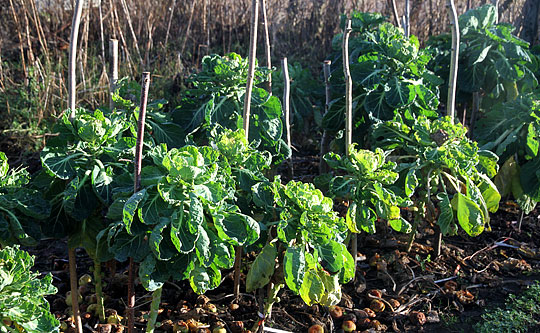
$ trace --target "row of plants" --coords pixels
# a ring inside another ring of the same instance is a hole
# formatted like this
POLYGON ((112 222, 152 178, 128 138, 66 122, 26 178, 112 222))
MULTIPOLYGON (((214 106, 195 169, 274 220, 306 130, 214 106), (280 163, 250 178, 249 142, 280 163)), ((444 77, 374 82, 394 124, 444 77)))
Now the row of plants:
MULTIPOLYGON (((436 70, 444 51, 434 47, 422 50, 416 37, 407 38, 379 14, 352 14, 351 71, 354 84, 353 98, 355 145, 331 152, 323 157, 334 172, 317 177, 316 185, 295 181, 285 182, 274 176, 277 166, 292 154, 283 139, 283 115, 279 98, 256 86, 253 90, 249 138, 244 137, 242 113, 248 64, 237 54, 207 56, 202 60, 203 70, 190 78, 190 87, 167 113, 165 99, 148 102, 146 116, 141 116, 141 86, 124 79, 113 97, 114 108, 78 109, 60 119, 41 154, 43 169, 32 177, 24 170, 10 170, 5 155, 1 155, 0 243, 3 247, 15 244, 32 245, 42 236, 68 239, 69 249, 83 248, 94 261, 94 275, 97 301, 96 313, 101 321, 105 320, 100 264, 111 259, 137 262, 140 284, 154 295, 146 331, 154 331, 164 282, 187 280, 194 292, 202 294, 221 285, 225 271, 232 269, 242 248, 257 253, 246 276, 247 292, 268 286, 264 316, 269 315, 281 288, 286 287, 308 304, 336 305, 341 297, 341 285, 353 279, 357 268, 347 246, 354 233, 374 233, 388 227, 410 235, 409 249, 421 220, 434 225, 440 236, 457 234, 460 228, 470 236, 477 236, 489 227, 489 214, 497 210, 502 195, 512 193, 527 213, 534 208, 539 197, 538 152, 539 123, 535 78, 529 86, 513 76, 520 97, 506 98, 478 121, 479 144, 467 137, 467 128, 449 118, 439 117, 439 90, 446 77, 436 70), (140 123, 145 124, 140 176, 133 169, 140 123), (340 202, 349 202, 343 217, 333 207, 340 202)), ((311 95, 298 88, 296 115, 316 113, 322 128, 335 136, 338 144, 344 124, 343 72, 335 65, 331 78, 333 99, 324 117, 314 105, 321 92, 311 95)), ((464 36, 487 36, 500 44, 487 48, 480 65, 494 49, 514 50, 506 42, 534 58, 525 45, 509 34, 510 27, 495 24, 490 6, 466 13, 461 19, 464 36)), ((255 82, 262 87, 271 69, 260 67, 255 71, 255 82)), ((525 78, 531 65, 518 62, 511 66, 525 78)), ((339 62, 340 33, 335 39, 334 62, 339 62)), ((4 325, 8 331, 23 323, 17 318, 4 325)), ((299 82, 310 76, 297 67, 299 82)), ((475 48, 463 48, 465 54, 477 52, 475 48)), ((77 291, 72 289, 74 304, 78 303, 77 291)), ((505 80, 500 87, 510 86, 505 80)))

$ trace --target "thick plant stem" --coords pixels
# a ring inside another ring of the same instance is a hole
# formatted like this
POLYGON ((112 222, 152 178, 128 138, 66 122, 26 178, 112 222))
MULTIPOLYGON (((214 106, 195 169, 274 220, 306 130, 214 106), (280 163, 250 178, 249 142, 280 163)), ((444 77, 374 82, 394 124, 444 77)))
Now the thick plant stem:
MULTIPOLYGON (((143 72, 142 77, 141 94, 141 98, 138 122, 135 156, 134 171, 134 193, 138 192, 140 187, 141 168, 142 160, 142 152, 144 136, 144 131, 146 112, 150 82, 150 72, 143 72)), ((135 303, 134 280, 134 262, 131 256, 129 260, 128 283, 128 302, 127 306, 128 318, 128 333, 134 332, 134 309, 135 303)))
POLYGON ((456 9, 454 4, 454 0, 447 0, 447 5, 450 17, 452 36, 451 62, 450 65, 450 73, 448 85, 447 111, 447 115, 454 121, 455 115, 455 104, 456 90, 458 67, 459 48, 460 40, 459 26, 457 14, 456 9))
POLYGON ((480 106, 480 96, 479 92, 474 92, 473 95, 472 110, 470 118, 469 132, 468 132, 470 140, 474 138, 474 129, 476 121, 477 114, 478 114, 480 106))
MULTIPOLYGON (((352 80, 350 72, 349 55, 348 43, 350 34, 352 30, 351 24, 352 26, 351 20, 348 20, 343 34, 343 42, 342 47, 344 76, 346 88, 346 112, 345 117, 346 121, 345 146, 346 156, 349 157, 350 152, 350 148, 352 144, 352 80)), ((351 253, 355 267, 355 272, 356 274, 357 250, 357 235, 355 232, 352 236, 351 253)))
POLYGON ((98 315, 100 322, 104 323, 105 322, 105 318, 104 305, 102 287, 101 268, 101 264, 98 260, 94 260, 94 276, 96 296, 98 309, 98 315))
POLYGON ((156 323, 159 310, 159 308, 161 301, 162 291, 162 287, 161 287, 152 292, 152 298, 151 306, 150 310, 149 317, 146 328, 146 333, 153 333, 155 328, 156 323))
POLYGON ((68 107, 70 110, 70 119, 73 119, 75 116, 76 98, 76 71, 77 45, 78 35, 82 12, 83 4, 83 0, 76 0, 72 23, 72 27, 71 34, 69 52, 69 63, 68 92, 69 96, 68 107))
POLYGON ((255 323, 251 330, 253 332, 261 332, 264 327, 264 321, 270 318, 271 316, 273 306, 278 299, 277 295, 281 289, 285 285, 269 282, 269 285, 267 299, 265 303, 263 314, 263 320, 259 321, 255 323))
MULTIPOLYGON (((271 61, 271 50, 269 32, 267 16, 266 4, 266 0, 261 0, 262 23, 264 28, 265 39, 265 50, 267 66, 268 70, 272 68, 271 61)), ((272 74, 269 72, 268 77, 267 90, 270 95, 272 94, 272 74)))
POLYGON ((111 110, 114 108, 114 102, 112 97, 117 87, 118 80, 119 76, 118 71, 118 40, 112 38, 109 43, 111 63, 110 61, 110 68, 111 76, 109 86, 110 95, 109 106, 111 110))
POLYGON ((252 0, 252 13, 251 30, 250 37, 249 60, 249 64, 244 103, 243 118, 243 127, 246 137, 249 138, 250 112, 251 101, 251 97, 253 86, 255 68, 256 58, 257 27, 258 18, 258 14, 259 0, 252 0))
POLYGON ((70 284, 72 303, 72 309, 74 321, 77 333, 83 333, 78 301, 78 279, 76 269, 76 259, 75 248, 68 248, 68 258, 69 268, 70 284))
MULTIPOLYGON (((331 91, 329 79, 331 70, 330 65, 331 67, 331 60, 325 60, 323 64, 323 68, 325 88, 325 109, 323 117, 328 111, 330 105, 331 99, 331 91)), ((324 160, 324 156, 329 150, 329 139, 328 134, 326 130, 324 130, 321 140, 320 154, 319 173, 321 174, 325 173, 329 171, 329 166, 324 160)))
MULTIPOLYGON (((284 83, 283 102, 284 116, 285 120, 286 134, 286 141, 289 148, 292 151, 291 135, 290 116, 290 79, 289 75, 287 58, 286 57, 282 59, 282 67, 284 83)), ((294 173, 292 159, 292 154, 291 152, 291 157, 288 161, 289 167, 289 177, 292 181, 294 173)))

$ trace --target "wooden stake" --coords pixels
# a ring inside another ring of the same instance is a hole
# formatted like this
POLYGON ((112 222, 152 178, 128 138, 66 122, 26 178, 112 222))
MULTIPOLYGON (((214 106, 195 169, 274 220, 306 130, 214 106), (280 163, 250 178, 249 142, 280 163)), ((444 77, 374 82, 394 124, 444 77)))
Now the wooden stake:
MULTIPOLYGON (((138 122, 135 156, 134 171, 134 193, 138 192, 140 188, 140 183, 142 159, 142 153, 144 138, 144 132, 146 112, 150 82, 150 72, 142 72, 141 98, 138 122)), ((134 280, 134 262, 131 256, 129 260, 128 281, 128 301, 127 305, 128 325, 128 333, 134 333, 134 309, 135 303, 134 280)))
MULTIPOLYGON (((271 48, 270 41, 268 24, 267 17, 266 4, 266 0, 261 0, 261 10, 263 18, 262 23, 264 28, 265 40, 265 47, 266 55, 267 67, 269 70, 272 68, 271 61, 271 48)), ((267 89, 268 93, 272 96, 272 76, 271 72, 269 72, 267 80, 268 80, 267 89)))
MULTIPOLYGON (((283 102, 286 133, 286 138, 287 144, 292 153, 290 118, 290 78, 289 76, 287 59, 286 57, 282 59, 282 66, 284 83, 283 102)), ((292 154, 290 159, 289 157, 289 177, 292 181, 294 174, 292 159, 292 154)))
POLYGON ((449 11, 452 33, 452 47, 451 54, 450 73, 448 87, 447 114, 453 122, 455 115, 455 103, 456 87, 458 67, 459 47, 460 39, 459 26, 457 14, 456 9, 454 4, 454 0, 447 0, 447 6, 449 11))
MULTIPOLYGON (((331 91, 330 84, 329 80, 331 71, 331 60, 325 60, 323 64, 323 68, 325 88, 325 109, 323 117, 328 112, 330 104, 331 98, 331 91)), ((328 134, 326 130, 324 130, 321 140, 320 156, 319 173, 322 174, 328 172, 329 170, 328 164, 324 160, 324 156, 329 150, 329 139, 328 134)))
POLYGON ((395 25, 400 28, 402 28, 399 17, 395 0, 389 0, 390 4, 391 5, 394 17, 395 25))
POLYGON ((405 30, 405 35, 407 38, 410 37, 410 5, 409 0, 405 0, 405 23, 406 21, 405 30))
POLYGON ((70 110, 70 121, 75 117, 76 99, 76 65, 77 45, 78 35, 83 5, 83 0, 77 0, 75 6, 72 24, 69 53, 69 60, 68 95, 69 93, 68 107, 70 110))
POLYGON ((259 0, 252 0, 252 14, 251 31, 250 38, 249 61, 249 65, 245 96, 244 102, 243 121, 243 127, 246 137, 249 138, 250 107, 251 103, 251 96, 253 85, 255 68, 256 58, 257 29, 259 0))
POLYGON ((114 109, 114 102, 112 97, 117 88, 118 78, 119 78, 118 69, 118 40, 112 38, 109 42, 110 62, 110 66, 111 78, 109 84, 110 97, 109 102, 109 106, 111 110, 114 109))
POLYGON ((176 0, 173 0, 173 1, 170 11, 171 9, 171 11, 168 22, 166 34, 164 46, 165 49, 167 47, 169 35, 170 33, 170 29, 176 5, 176 0))
MULTIPOLYGON (((345 96, 346 100, 346 113, 345 117, 346 123, 345 144, 346 156, 349 157, 350 153, 350 148, 352 144, 352 112, 353 114, 352 105, 352 80, 350 72, 349 55, 348 43, 350 34, 352 31, 351 20, 348 20, 343 35, 343 44, 342 44, 344 76, 346 88, 346 92, 345 96)), ((353 233, 351 243, 351 253, 355 267, 355 273, 356 275, 357 252, 357 233, 353 233)))

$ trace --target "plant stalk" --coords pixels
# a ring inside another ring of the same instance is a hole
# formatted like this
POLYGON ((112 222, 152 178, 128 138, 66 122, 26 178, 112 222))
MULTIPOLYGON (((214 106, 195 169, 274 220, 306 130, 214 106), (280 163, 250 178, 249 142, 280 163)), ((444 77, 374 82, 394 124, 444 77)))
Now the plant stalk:
POLYGON ((105 321, 104 303, 103 296, 102 288, 101 267, 101 263, 96 259, 94 259, 94 276, 96 296, 98 309, 98 315, 100 322, 104 323, 105 321))
POLYGON ((460 39, 459 26, 457 14, 455 5, 453 0, 447 0, 447 5, 449 12, 451 25, 452 35, 451 64, 450 62, 450 73, 448 85, 447 112, 447 116, 449 116, 452 121, 454 121, 455 115, 455 105, 456 89, 457 79, 458 65, 459 49, 460 39))
POLYGON ((72 27, 70 41, 69 56, 69 60, 68 95, 69 93, 68 107, 70 110, 70 121, 75 117, 76 99, 76 67, 77 49, 77 45, 78 35, 82 12, 83 6, 83 0, 76 0, 74 12, 72 22, 72 27))
POLYGON ((75 248, 68 248, 68 258, 69 268, 70 284, 72 303, 72 309, 74 321, 77 333, 83 333, 82 327, 82 323, 79 309, 78 298, 78 280, 76 268, 76 259, 75 248))
POLYGON ((152 292, 152 298, 151 306, 150 310, 149 317, 146 328, 146 333, 153 333, 154 331, 159 311, 159 307, 161 302, 162 292, 162 287, 161 287, 152 292))

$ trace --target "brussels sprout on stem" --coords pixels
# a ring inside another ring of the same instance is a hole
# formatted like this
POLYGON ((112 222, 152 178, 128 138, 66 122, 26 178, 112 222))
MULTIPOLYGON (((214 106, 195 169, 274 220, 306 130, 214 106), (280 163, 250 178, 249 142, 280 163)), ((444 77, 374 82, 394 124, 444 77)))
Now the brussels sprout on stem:
POLYGON ((101 264, 98 260, 94 260, 94 277, 95 287, 97 302, 97 308, 96 313, 98 316, 101 323, 105 322, 105 318, 104 305, 102 287, 101 268, 101 264))

